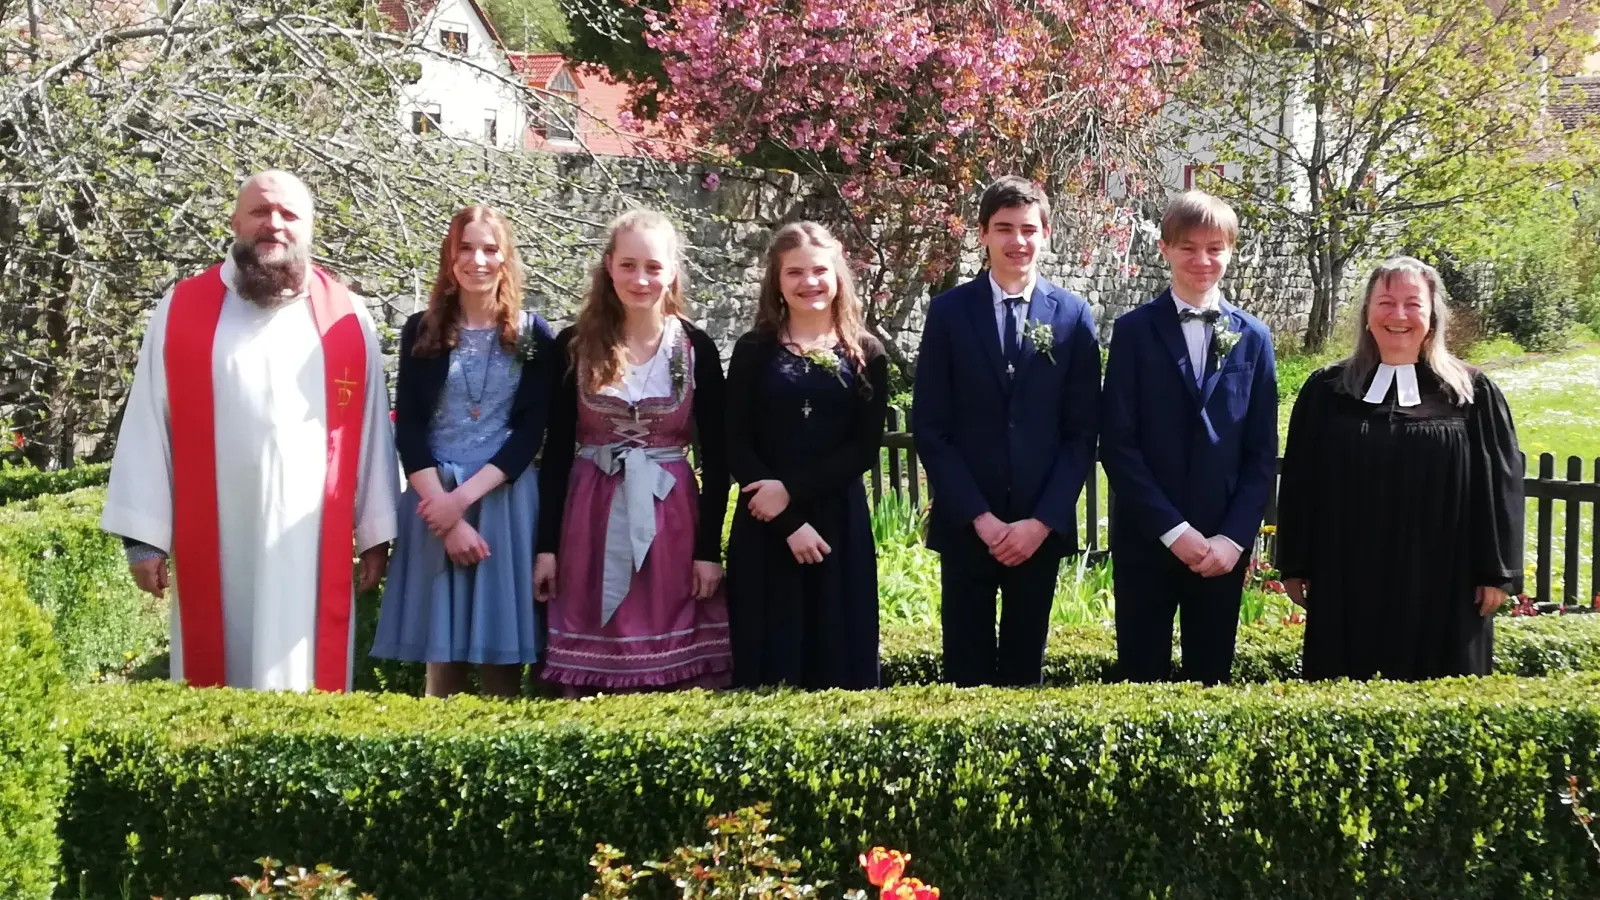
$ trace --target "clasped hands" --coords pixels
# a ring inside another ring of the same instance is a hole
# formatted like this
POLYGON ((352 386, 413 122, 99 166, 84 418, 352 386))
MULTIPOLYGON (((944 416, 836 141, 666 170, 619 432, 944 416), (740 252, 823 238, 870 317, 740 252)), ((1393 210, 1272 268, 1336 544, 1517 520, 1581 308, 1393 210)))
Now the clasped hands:
POLYGON ((1203 577, 1216 577, 1233 571, 1242 552, 1221 534, 1206 539, 1194 527, 1189 527, 1171 544, 1170 549, 1190 570, 1203 577))
POLYGON ((985 512, 974 521, 974 527, 979 537, 988 548, 992 556, 1003 565, 1013 567, 1027 561, 1038 549, 1050 532, 1049 527, 1035 518, 1029 518, 1010 523, 1004 522, 990 512, 985 512))
POLYGON ((453 490, 430 495, 419 500, 418 514, 434 535, 443 540, 447 555, 454 564, 461 566, 474 565, 491 556, 487 541, 462 517, 471 504, 469 500, 453 490))
MULTIPOLYGON (((753 517, 762 522, 771 522, 787 508, 791 498, 786 488, 781 481, 774 479, 764 479, 744 485, 740 493, 752 495, 747 502, 747 507, 753 517)), ((819 564, 831 552, 831 548, 810 523, 804 523, 786 538, 790 551, 799 564, 819 564)))

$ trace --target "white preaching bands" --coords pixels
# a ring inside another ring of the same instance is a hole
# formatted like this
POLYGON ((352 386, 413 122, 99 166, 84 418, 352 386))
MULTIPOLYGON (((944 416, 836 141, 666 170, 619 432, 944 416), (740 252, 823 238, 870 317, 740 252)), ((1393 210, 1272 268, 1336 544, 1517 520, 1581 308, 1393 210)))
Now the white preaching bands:
POLYGON ((1398 382, 1398 405, 1404 407, 1413 407, 1421 404, 1421 398, 1414 364, 1406 364, 1398 367, 1380 363, 1368 391, 1363 399, 1370 404, 1381 404, 1387 396, 1391 386, 1398 382))

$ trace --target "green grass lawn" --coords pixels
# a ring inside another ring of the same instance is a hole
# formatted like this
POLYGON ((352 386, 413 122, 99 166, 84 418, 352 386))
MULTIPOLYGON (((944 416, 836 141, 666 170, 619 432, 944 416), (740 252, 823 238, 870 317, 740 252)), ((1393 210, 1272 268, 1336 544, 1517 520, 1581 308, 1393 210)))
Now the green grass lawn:
MULTIPOLYGON (((1593 480, 1600 453, 1600 344, 1591 344, 1575 351, 1492 369, 1491 376, 1505 394, 1513 416, 1521 448, 1528 457, 1529 474, 1536 474, 1539 455, 1548 452, 1556 456, 1556 476, 1564 480, 1569 456, 1580 457, 1585 480, 1593 480)), ((1593 510, 1586 507, 1581 510, 1578 569, 1570 574, 1576 598, 1587 598, 1592 588, 1593 510)), ((1563 597, 1569 576, 1565 569, 1565 502, 1553 502, 1551 598, 1563 597)), ((1531 566, 1537 555, 1537 505, 1529 503, 1527 525, 1528 593, 1535 593, 1535 583, 1531 566)))
POLYGON ((1574 352, 1491 370, 1490 376, 1506 395, 1511 408, 1521 447, 1530 459, 1530 468, 1535 465, 1539 454, 1548 452, 1557 455, 1559 471, 1564 471, 1567 457, 1576 455, 1585 460, 1586 474, 1600 455, 1600 345, 1592 345, 1574 352))

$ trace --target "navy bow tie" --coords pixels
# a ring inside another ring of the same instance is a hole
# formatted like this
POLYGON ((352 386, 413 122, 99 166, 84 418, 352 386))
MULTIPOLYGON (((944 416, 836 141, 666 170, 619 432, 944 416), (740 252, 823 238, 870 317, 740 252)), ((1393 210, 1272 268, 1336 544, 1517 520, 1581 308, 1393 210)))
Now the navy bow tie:
POLYGON ((1221 318, 1221 310, 1213 309, 1198 309, 1190 307, 1179 311, 1180 322, 1186 322, 1198 319, 1207 325, 1215 325, 1221 318))

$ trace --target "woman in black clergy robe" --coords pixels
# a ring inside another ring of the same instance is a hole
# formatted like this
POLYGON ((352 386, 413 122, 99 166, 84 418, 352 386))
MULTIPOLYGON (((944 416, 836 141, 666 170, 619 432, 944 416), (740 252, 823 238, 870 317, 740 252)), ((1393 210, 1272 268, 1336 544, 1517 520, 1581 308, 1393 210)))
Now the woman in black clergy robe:
POLYGON ((1494 610, 1522 588, 1524 537, 1524 465, 1505 398, 1486 374, 1459 361, 1446 350, 1447 308, 1441 278, 1433 268, 1410 257, 1396 257, 1381 264, 1369 278, 1360 320, 1364 325, 1352 357, 1314 373, 1300 392, 1291 416, 1280 488, 1277 563, 1291 597, 1307 609, 1303 670, 1307 679, 1380 677, 1408 681, 1491 671, 1494 610))

